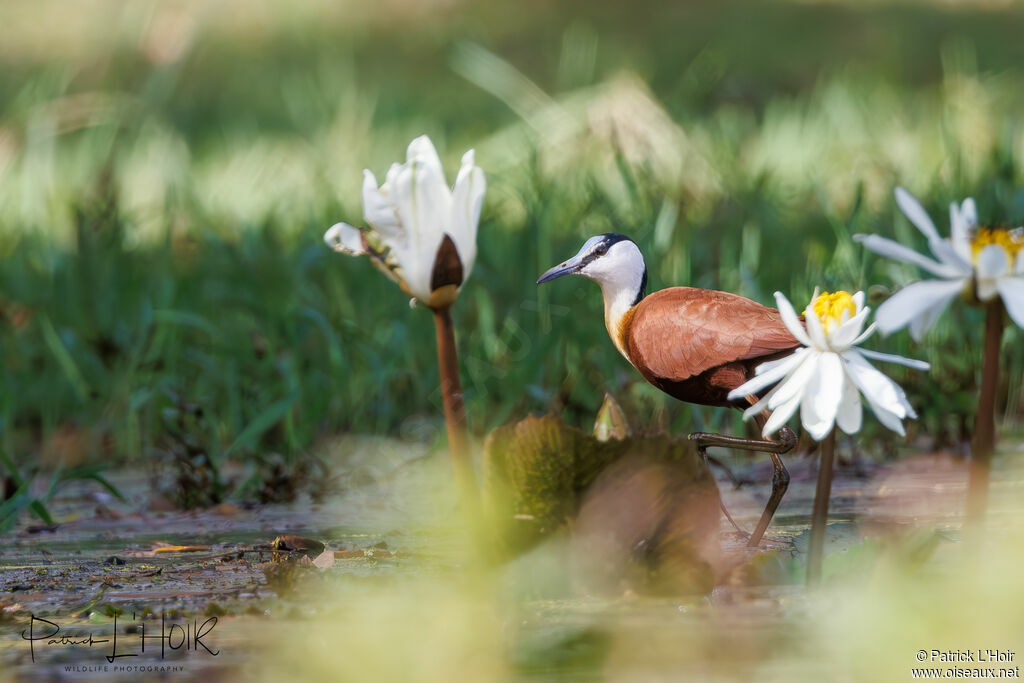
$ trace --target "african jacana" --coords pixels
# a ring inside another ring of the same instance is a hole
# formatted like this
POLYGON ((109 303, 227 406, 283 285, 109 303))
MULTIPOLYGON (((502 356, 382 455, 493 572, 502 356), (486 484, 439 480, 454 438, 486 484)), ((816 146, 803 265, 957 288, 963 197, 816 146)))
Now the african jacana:
MULTIPOLYGON (((617 349, 652 385, 679 400, 694 404, 742 408, 726 398, 729 392, 751 378, 757 365, 788 354, 801 345, 784 326, 778 311, 731 293, 688 287, 672 287, 646 295, 648 275, 643 256, 636 244, 624 235, 610 233, 589 238, 575 256, 545 272, 537 281, 538 285, 573 273, 598 282, 603 292, 606 330, 617 349)), ((690 434, 704 457, 709 446, 729 447, 769 453, 773 467, 772 492, 758 524, 747 545, 758 545, 788 486, 789 475, 779 455, 788 452, 796 445, 796 435, 784 427, 778 441, 749 439, 702 432, 690 434)), ((751 405, 758 399, 752 395, 746 399, 751 405)), ((764 415, 758 419, 763 428, 764 415)))

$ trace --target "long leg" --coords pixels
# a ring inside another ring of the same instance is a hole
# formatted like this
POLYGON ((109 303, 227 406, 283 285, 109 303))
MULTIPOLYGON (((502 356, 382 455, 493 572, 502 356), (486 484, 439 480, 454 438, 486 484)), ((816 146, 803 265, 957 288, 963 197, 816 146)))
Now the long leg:
POLYGON ((781 459, 777 453, 769 453, 773 466, 772 489, 768 501, 757 526, 754 532, 748 540, 748 547, 755 547, 759 544, 762 537, 773 517, 776 510, 788 488, 790 477, 781 459))
MULTIPOLYGON (((788 487, 790 477, 779 455, 788 452, 796 445, 797 437, 787 426, 780 430, 778 440, 769 440, 749 439, 718 434, 701 432, 690 434, 689 438, 697 442, 698 449, 704 454, 706 448, 714 446, 769 453, 773 467, 772 490, 768 501, 755 530, 748 538, 748 547, 756 547, 760 542, 763 535, 788 487)), ((743 533, 732 519, 721 502, 722 509, 733 526, 743 533)), ((761 423, 763 419, 759 415, 758 422, 761 423)))

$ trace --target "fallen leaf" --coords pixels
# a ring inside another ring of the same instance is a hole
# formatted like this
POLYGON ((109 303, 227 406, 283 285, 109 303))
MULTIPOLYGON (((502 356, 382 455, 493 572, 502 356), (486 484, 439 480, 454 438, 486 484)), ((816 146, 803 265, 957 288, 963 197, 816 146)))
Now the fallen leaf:
POLYGON ((293 551, 297 551, 306 553, 320 555, 325 549, 325 544, 316 540, 292 535, 278 536, 271 545, 272 550, 293 551))
POLYGON ((191 552, 203 552, 211 550, 209 546, 195 545, 175 545, 163 543, 157 543, 151 552, 154 553, 191 552))

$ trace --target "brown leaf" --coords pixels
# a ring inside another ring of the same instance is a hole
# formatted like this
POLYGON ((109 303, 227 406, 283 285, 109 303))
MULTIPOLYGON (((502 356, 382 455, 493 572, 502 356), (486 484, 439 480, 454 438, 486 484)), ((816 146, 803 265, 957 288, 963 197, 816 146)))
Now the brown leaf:
POLYGON ((291 551, 296 551, 305 553, 318 555, 323 552, 325 548, 325 544, 317 540, 291 535, 284 535, 276 538, 271 545, 272 550, 291 551))

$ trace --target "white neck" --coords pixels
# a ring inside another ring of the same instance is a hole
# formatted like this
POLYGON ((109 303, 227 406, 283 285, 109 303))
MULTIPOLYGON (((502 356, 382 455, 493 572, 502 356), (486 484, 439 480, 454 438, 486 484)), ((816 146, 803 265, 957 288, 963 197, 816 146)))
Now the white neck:
POLYGON ((645 284, 646 269, 642 255, 634 243, 627 240, 614 244, 606 255, 593 261, 579 273, 597 282, 601 287, 604 301, 606 329, 617 349, 628 359, 622 326, 623 319, 637 301, 645 284))

